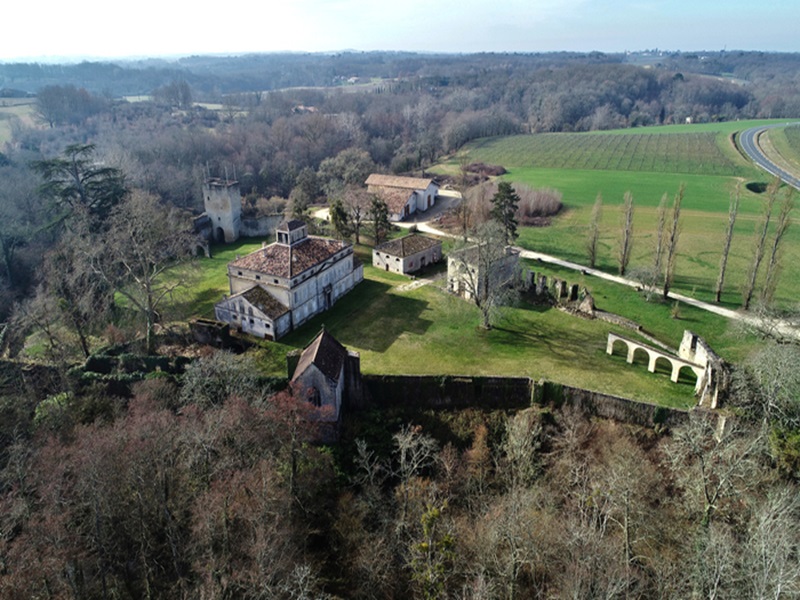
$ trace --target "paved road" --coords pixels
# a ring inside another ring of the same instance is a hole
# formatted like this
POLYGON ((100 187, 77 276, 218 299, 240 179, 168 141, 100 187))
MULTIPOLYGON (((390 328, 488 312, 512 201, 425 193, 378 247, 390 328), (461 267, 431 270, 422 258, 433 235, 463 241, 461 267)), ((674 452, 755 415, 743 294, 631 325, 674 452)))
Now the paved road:
POLYGON ((779 178, 800 191, 800 179, 780 167, 771 161, 764 153, 760 147, 759 142, 760 135, 767 130, 772 128, 783 127, 797 123, 782 124, 762 126, 744 130, 740 135, 740 142, 743 150, 748 156, 758 167, 779 178))

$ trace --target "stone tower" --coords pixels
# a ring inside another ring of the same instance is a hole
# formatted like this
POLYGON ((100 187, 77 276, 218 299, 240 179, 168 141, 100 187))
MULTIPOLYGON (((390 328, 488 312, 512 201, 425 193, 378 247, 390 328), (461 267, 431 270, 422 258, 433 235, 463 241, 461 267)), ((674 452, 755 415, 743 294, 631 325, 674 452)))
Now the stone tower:
POLYGON ((230 243, 237 240, 240 234, 241 220, 241 195, 238 182, 225 179, 209 178, 204 183, 203 188, 204 208, 211 222, 211 233, 213 241, 230 243))

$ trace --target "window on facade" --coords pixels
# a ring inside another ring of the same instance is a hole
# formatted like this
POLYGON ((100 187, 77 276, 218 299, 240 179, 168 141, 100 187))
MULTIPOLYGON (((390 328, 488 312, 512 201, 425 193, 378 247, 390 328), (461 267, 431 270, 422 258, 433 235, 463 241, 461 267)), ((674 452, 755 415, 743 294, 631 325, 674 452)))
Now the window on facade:
POLYGON ((311 388, 309 391, 309 401, 316 407, 321 407, 321 396, 319 390, 316 388, 311 388))
POLYGON ((278 280, 276 279, 272 280, 274 281, 274 284, 278 284, 278 280))
POLYGON ((256 280, 260 280, 261 278, 261 276, 260 275, 256 275, 256 280))
POLYGON ((249 321, 252 326, 254 323, 254 319, 252 318, 250 318, 249 321))
POLYGON ((237 272, 238 276, 242 276, 242 271, 239 271, 237 272))

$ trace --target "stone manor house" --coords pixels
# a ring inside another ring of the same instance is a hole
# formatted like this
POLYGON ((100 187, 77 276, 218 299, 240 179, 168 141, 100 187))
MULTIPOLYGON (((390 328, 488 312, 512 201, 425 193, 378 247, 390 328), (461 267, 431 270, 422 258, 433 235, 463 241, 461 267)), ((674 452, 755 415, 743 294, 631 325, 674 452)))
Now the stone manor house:
POLYGON ((228 323, 246 333, 276 341, 317 314, 326 310, 363 279, 363 266, 354 255, 352 245, 347 242, 308 235, 306 223, 298 220, 281 222, 276 231, 277 241, 227 264, 230 293, 215 305, 216 320, 228 323))

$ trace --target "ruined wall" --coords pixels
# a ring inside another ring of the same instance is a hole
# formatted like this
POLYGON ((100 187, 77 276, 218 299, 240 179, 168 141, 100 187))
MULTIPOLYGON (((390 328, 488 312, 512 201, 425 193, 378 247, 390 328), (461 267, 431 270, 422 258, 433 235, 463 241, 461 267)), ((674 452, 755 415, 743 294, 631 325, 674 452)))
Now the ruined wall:
POLYGON ((713 351, 713 350, 703 339, 689 330, 685 330, 678 352, 680 357, 704 366, 705 372, 699 384, 700 389, 698 393, 701 405, 713 409, 718 407, 719 403, 725 399, 728 395, 731 383, 732 367, 713 351))
POLYGON ((282 214, 276 215, 266 215, 253 218, 241 218, 240 235, 243 237, 274 237, 277 228, 284 218, 282 214))

